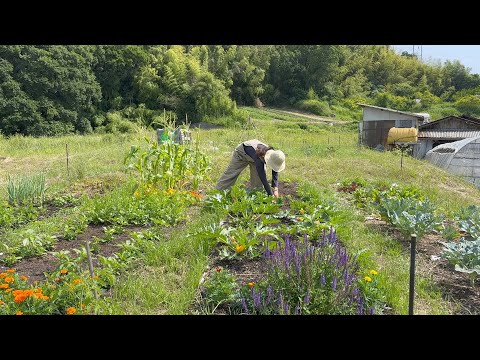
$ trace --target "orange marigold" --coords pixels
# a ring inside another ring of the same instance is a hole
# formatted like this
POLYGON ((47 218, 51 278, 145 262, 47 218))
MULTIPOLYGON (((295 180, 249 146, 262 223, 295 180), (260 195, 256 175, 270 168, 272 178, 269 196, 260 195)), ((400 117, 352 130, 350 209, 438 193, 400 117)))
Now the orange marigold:
POLYGON ((8 284, 4 283, 5 284, 0 284, 0 289, 6 289, 10 286, 8 284))
POLYGON ((7 273, 3 272, 4 273, 0 273, 0 278, 5 278, 7 275, 7 273))
POLYGON ((250 287, 248 288, 252 288, 256 285, 255 284, 254 282, 249 282, 247 285, 250 287))
POLYGON ((235 252, 238 253, 240 253, 244 251, 245 247, 242 245, 237 245, 235 248, 235 252))
POLYGON ((4 302, 0 300, 0 305, 3 305, 4 303, 4 302))
POLYGON ((19 311, 16 312, 16 315, 23 315, 24 313, 23 312, 19 310, 19 311))
POLYGON ((13 283, 15 279, 12 277, 6 277, 5 280, 6 283, 13 283))
POLYGON ((76 308, 74 307, 69 307, 66 311, 67 314, 70 315, 74 314, 76 312, 76 308))
POLYGON ((191 191, 190 194, 196 198, 199 199, 201 199, 201 195, 194 191, 191 191))
POLYGON ((74 284, 82 283, 84 281, 80 279, 75 279, 71 282, 74 284))
POLYGON ((23 276, 20 277, 21 280, 24 281, 28 280, 28 277, 23 275, 23 276))
POLYGON ((5 293, 9 293, 14 289, 11 288, 9 288, 5 290, 5 293))
POLYGON ((11 273, 15 272, 16 269, 7 269, 6 271, 7 273, 11 273))
POLYGON ((17 303, 22 303, 27 297, 28 296, 24 294, 20 294, 20 295, 15 296, 14 301, 17 303))
POLYGON ((68 270, 67 269, 63 269, 59 272, 62 274, 67 274, 68 272, 68 270))

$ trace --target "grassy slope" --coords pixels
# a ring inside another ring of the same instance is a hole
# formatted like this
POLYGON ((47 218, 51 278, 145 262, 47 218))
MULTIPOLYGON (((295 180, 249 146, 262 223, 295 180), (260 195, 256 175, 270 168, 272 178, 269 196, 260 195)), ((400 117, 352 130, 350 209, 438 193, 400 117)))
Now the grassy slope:
MULTIPOLYGON (((360 177, 370 181, 383 180, 388 183, 412 184, 423 189, 432 200, 447 211, 469 204, 480 204, 480 191, 473 186, 425 162, 409 158, 404 159, 404 167, 400 170, 400 155, 395 153, 383 153, 357 147, 357 132, 343 128, 310 124, 300 129, 297 119, 286 116, 280 121, 267 121, 270 115, 263 113, 263 120, 255 120, 256 129, 220 129, 199 131, 201 146, 211 158, 213 165, 211 180, 205 184, 205 190, 212 188, 230 160, 232 150, 239 142, 252 138, 258 138, 284 151, 287 156, 287 168, 279 179, 308 184, 329 197, 338 197, 334 184, 344 179, 360 177)), ((214 217, 192 215, 191 222, 174 230, 168 240, 153 253, 147 256, 147 264, 128 274, 116 290, 110 306, 115 313, 140 314, 178 314, 185 313, 194 296, 198 281, 207 263, 206 250, 183 236, 189 228, 215 221, 214 217)), ((78 154, 78 161, 70 163, 84 168, 83 176, 97 176, 121 170, 123 157, 131 144, 141 144, 143 136, 155 137, 153 131, 127 137, 107 136, 73 137, 50 139, 0 139, 0 155, 13 159, 15 166, 9 165, 0 167, 0 179, 9 174, 45 170, 51 183, 66 184, 64 151, 66 140, 69 144, 71 154, 78 154)), ((363 217, 358 211, 339 199, 338 203, 348 215, 344 229, 340 233, 341 239, 352 253, 363 248, 368 250, 363 259, 365 266, 379 270, 380 281, 396 314, 406 314, 408 305, 408 253, 396 242, 386 236, 364 226, 363 217)), ((417 285, 416 312, 429 314, 448 313, 448 307, 426 278, 418 277, 417 285)), ((241 176, 240 182, 249 178, 246 170, 241 176)), ((193 130, 195 136, 198 130, 193 130)))

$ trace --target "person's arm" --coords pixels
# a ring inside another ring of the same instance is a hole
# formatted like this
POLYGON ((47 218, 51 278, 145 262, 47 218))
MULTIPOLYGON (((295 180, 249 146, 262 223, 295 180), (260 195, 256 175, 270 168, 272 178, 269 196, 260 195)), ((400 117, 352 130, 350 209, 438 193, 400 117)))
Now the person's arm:
POLYGON ((278 179, 279 173, 273 170, 272 171, 272 186, 273 194, 276 198, 277 197, 279 196, 278 189, 278 179))
POLYGON ((250 146, 244 146, 244 149, 248 156, 249 155, 253 160, 254 158, 255 165, 260 179, 268 195, 274 195, 274 194, 268 182, 266 175, 265 169, 265 165, 264 163, 257 155, 254 148, 250 146))

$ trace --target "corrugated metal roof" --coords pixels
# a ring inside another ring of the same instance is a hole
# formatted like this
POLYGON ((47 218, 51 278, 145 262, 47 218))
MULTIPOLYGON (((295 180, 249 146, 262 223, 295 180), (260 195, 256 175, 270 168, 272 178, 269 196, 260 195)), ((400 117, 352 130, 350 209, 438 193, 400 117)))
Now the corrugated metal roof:
POLYGON ((428 130, 421 130, 417 133, 419 138, 435 138, 458 139, 462 139, 476 137, 480 136, 480 131, 462 130, 450 130, 446 131, 446 130, 442 131, 428 130))
POLYGON ((361 103, 357 103, 358 106, 364 107, 368 107, 391 112, 403 114, 415 117, 419 119, 424 119, 424 115, 420 115, 419 113, 412 113, 398 110, 387 108, 366 104, 361 103))

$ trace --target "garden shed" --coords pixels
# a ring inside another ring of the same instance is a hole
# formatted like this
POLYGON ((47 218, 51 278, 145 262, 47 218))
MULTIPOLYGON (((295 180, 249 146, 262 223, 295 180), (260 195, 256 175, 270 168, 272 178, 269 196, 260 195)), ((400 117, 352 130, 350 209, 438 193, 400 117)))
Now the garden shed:
POLYGON ((433 164, 446 170, 451 173, 462 177, 480 187, 480 136, 476 137, 468 138, 458 141, 439 145, 427 152, 425 159, 433 164))
POLYGON ((461 140, 480 136, 480 119, 465 115, 460 116, 448 116, 441 119, 420 125, 418 130, 418 145, 415 146, 413 150, 413 156, 420 159, 425 157, 427 152, 439 145, 453 142, 461 140))
POLYGON ((363 108, 363 116, 362 120, 359 124, 359 140, 360 144, 373 148, 387 148, 387 142, 388 134, 391 128, 413 128, 418 129, 420 125, 429 120, 429 115, 413 113, 387 108, 380 107, 366 104, 357 104, 363 108))

